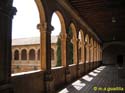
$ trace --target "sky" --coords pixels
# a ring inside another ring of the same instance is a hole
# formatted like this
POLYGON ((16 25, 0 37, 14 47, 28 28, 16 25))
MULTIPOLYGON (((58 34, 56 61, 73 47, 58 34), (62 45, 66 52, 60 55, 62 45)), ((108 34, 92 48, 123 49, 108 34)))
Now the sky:
MULTIPOLYGON (((12 34, 12 39, 19 38, 34 37, 39 37, 40 35, 40 33, 38 29, 37 28, 37 23, 38 25, 40 21, 39 16, 38 10, 36 4, 34 0, 14 0, 13 5, 14 6, 17 8, 17 12, 13 19, 12 34)), ((55 12, 52 17, 51 24, 54 28, 54 31, 52 31, 52 35, 59 35, 61 28, 60 22, 58 17, 55 12)))

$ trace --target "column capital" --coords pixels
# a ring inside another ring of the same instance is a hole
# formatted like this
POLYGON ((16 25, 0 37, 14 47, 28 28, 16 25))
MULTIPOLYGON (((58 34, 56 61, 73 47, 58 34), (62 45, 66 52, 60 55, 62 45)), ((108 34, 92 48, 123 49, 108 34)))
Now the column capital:
POLYGON ((45 22, 37 24, 37 29, 38 29, 41 31, 46 31, 47 27, 47 23, 45 22), (42 30, 40 30, 41 28, 42 30))
POLYGON ((16 15, 17 10, 16 7, 14 7, 10 5, 6 6, 0 7, 0 13, 1 13, 11 19, 12 19, 14 15, 16 15))

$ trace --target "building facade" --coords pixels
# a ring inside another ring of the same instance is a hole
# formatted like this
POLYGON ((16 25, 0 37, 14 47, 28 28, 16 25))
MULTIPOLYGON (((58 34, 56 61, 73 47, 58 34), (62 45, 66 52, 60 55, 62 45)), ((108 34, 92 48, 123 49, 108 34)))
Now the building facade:
MULTIPOLYGON (((35 70, 39 70, 41 68, 40 65, 40 37, 31 37, 29 38, 25 38, 13 39, 12 44, 12 66, 11 64, 12 68, 12 73, 17 73, 31 71, 35 70)), ((51 46, 51 66, 54 67, 56 66, 57 62, 57 55, 56 57, 57 46, 56 41, 57 43, 57 36, 52 36, 51 41, 52 39, 51 46)))

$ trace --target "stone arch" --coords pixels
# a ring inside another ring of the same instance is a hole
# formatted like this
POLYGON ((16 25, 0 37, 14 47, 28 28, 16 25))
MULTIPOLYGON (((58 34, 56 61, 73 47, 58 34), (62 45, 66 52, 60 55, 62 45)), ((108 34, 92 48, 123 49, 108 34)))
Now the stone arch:
POLYGON ((41 0, 35 0, 37 7, 39 12, 40 22, 41 23, 44 25, 43 23, 47 21, 46 20, 44 8, 42 3, 41 0))
POLYGON ((21 54, 21 60, 27 60, 27 50, 26 49, 22 49, 21 54))
POLYGON ((19 50, 16 49, 14 52, 14 60, 19 60, 19 50))
POLYGON ((66 27, 64 26, 66 26, 64 18, 61 12, 57 10, 56 12, 55 10, 55 12, 59 18, 61 25, 61 35, 63 35, 63 38, 66 38, 66 27))
POLYGON ((83 30, 80 29, 79 31, 79 35, 78 36, 80 40, 78 41, 80 42, 79 45, 81 48, 81 62, 84 63, 85 58, 84 60, 85 56, 84 58, 84 34, 83 30))
POLYGON ((71 22, 70 27, 70 29, 72 33, 72 37, 71 41, 73 44, 73 63, 76 64, 77 64, 77 58, 78 60, 77 55, 77 51, 78 53, 77 48, 77 38, 76 27, 73 22, 72 24, 71 22))
POLYGON ((34 49, 30 49, 29 52, 29 60, 35 60, 35 50, 34 49))
POLYGON ((89 47, 90 47, 89 41, 89 37, 87 33, 85 36, 85 45, 86 55, 85 53, 86 57, 86 62, 87 64, 90 60, 90 55, 89 51, 90 51, 89 47))

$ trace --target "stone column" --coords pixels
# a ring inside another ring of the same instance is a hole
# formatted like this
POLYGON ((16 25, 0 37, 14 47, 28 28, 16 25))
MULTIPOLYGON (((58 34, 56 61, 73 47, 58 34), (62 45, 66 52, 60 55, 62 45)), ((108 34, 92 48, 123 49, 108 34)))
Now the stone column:
POLYGON ((81 60, 84 64, 85 60, 85 56, 84 58, 85 52, 84 54, 85 49, 84 48, 84 44, 82 44, 81 47, 81 60))
POLYGON ((69 66, 69 60, 70 62, 69 58, 70 54, 69 53, 69 43, 71 40, 70 36, 67 34, 66 41, 66 62, 65 66, 66 64, 65 71, 65 82, 67 83, 71 82, 71 76, 69 66))
POLYGON ((84 70, 86 75, 87 71, 87 61, 86 63, 87 57, 87 43, 85 41, 84 46, 84 52, 85 50, 84 54, 85 52, 85 56, 84 60, 85 58, 84 63, 85 61, 85 67, 84 65, 85 69, 84 70))
POLYGON ((27 49, 27 63, 29 63, 29 49, 27 49))
POLYGON ((88 64, 89 62, 88 71, 92 70, 91 69, 91 49, 90 51, 91 47, 91 44, 88 44, 88 64))
POLYGON ((77 42, 77 38, 73 37, 73 63, 76 64, 77 64, 77 60, 78 62, 77 57, 77 50, 78 52, 77 46, 78 46, 77 42))
POLYGON ((38 56, 37 49, 35 49, 35 61, 37 64, 38 59, 37 61, 38 56))
POLYGON ((81 75, 79 63, 79 52, 78 47, 79 49, 79 43, 80 41, 77 36, 76 43, 76 51, 77 55, 76 55, 77 67, 77 77, 79 78, 81 75))
POLYGON ((10 90, 12 89, 11 86, 10 82, 11 72, 11 55, 12 57, 11 52, 11 40, 12 36, 11 38, 12 28, 12 20, 14 13, 15 15, 16 9, 17 8, 12 7, 12 3, 11 0, 9 0, 11 1, 7 3, 9 4, 7 4, 2 1, 0 1, 0 6, 1 4, 0 9, 0 93, 9 93, 13 92, 10 90))
POLYGON ((86 53, 86 61, 85 59, 86 63, 86 71, 88 74, 89 66, 89 51, 88 44, 87 42, 85 47, 86 53))
POLYGON ((19 61, 20 63, 22 59, 21 56, 21 51, 23 51, 19 49, 19 61))
POLYGON ((62 66, 66 67, 66 58, 67 54, 66 47, 66 34, 62 33, 64 34, 61 34, 61 54, 62 66))
POLYGON ((51 32, 53 29, 53 27, 45 22, 46 23, 40 24, 39 23, 38 27, 40 30, 40 50, 41 54, 40 57, 41 61, 40 59, 41 63, 41 69, 44 70, 45 70, 44 78, 45 80, 45 88, 47 89, 45 89, 47 93, 54 93, 54 89, 55 91, 54 87, 54 83, 51 71, 51 32))

